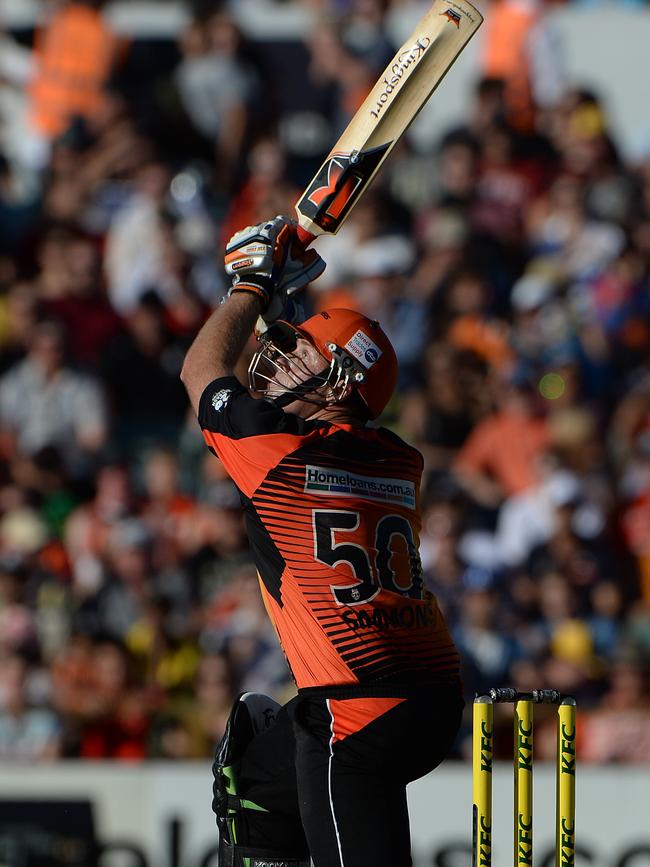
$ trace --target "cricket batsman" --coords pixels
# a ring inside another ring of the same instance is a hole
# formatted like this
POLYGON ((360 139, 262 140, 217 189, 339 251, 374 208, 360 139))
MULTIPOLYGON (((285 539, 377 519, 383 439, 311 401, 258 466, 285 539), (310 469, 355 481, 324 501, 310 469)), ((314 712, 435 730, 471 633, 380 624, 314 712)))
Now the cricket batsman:
POLYGON ((379 323, 351 310, 330 309, 299 323, 293 319, 292 296, 324 271, 324 261, 298 244, 295 221, 279 217, 235 234, 226 249, 226 269, 234 279, 229 296, 204 325, 187 354, 182 377, 209 448, 220 458, 239 490, 263 598, 297 685, 298 695, 282 708, 269 697, 248 693, 237 698, 214 762, 214 809, 220 834, 219 867, 307 867, 310 857, 316 867, 406 867, 411 864, 406 785, 437 767, 449 750, 459 727, 462 705, 458 656, 434 596, 424 587, 419 552, 419 487, 423 465, 421 454, 388 430, 368 425, 383 411, 396 385, 396 354, 379 323), (242 386, 232 373, 260 317, 266 325, 249 368, 249 389, 242 386))

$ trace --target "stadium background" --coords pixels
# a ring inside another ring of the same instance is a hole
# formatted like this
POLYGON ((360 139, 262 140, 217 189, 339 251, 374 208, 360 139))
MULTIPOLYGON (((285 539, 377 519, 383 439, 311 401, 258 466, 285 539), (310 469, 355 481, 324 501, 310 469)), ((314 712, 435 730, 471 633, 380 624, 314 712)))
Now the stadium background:
MULTIPOLYGON (((297 195, 427 3, 356 0, 106 3, 32 2, 0 2, 0 761, 95 760, 179 762, 209 757, 238 690, 264 691, 282 701, 292 695, 291 681, 260 602, 232 483, 204 447, 178 378, 184 352, 202 321, 227 289, 220 262, 224 242, 235 229, 276 213, 290 213, 297 195)), ((399 391, 382 421, 421 448, 426 460, 422 553, 428 584, 440 598, 463 656, 466 695, 493 684, 552 686, 575 693, 579 704, 579 749, 582 763, 638 763, 650 760, 650 132, 642 100, 650 17, 643 3, 543 3, 504 0, 481 5, 487 23, 338 236, 318 242, 329 269, 306 297, 308 310, 348 303, 383 321, 402 362, 399 391)), ((542 715, 535 755, 550 759, 554 748, 551 721, 542 715)), ((500 757, 510 754, 510 721, 504 714, 497 743, 500 757)), ((467 758, 469 723, 455 748, 456 759, 467 758)))

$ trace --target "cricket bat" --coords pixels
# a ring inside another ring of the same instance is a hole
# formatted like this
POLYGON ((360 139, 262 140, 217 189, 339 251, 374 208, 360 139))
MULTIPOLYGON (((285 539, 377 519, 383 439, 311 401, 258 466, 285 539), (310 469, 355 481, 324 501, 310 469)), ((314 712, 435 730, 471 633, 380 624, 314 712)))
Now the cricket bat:
POLYGON ((466 0, 435 0, 430 9, 419 22, 411 35, 398 51, 341 136, 296 205, 299 238, 306 246, 319 234, 337 232, 384 162, 397 142, 417 115, 483 21, 482 15, 466 0))

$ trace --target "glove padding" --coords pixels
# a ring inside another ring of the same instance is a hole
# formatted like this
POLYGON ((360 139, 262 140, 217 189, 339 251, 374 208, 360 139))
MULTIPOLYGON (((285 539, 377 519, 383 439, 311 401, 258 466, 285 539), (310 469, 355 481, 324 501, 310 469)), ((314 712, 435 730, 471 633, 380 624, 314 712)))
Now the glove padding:
POLYGON ((272 220, 246 228, 232 236, 226 247, 225 270, 234 280, 230 293, 248 291, 258 295, 263 303, 262 319, 269 322, 281 317, 291 296, 322 274, 326 266, 322 258, 313 250, 306 250, 297 237, 297 222, 287 217, 277 216, 272 220))

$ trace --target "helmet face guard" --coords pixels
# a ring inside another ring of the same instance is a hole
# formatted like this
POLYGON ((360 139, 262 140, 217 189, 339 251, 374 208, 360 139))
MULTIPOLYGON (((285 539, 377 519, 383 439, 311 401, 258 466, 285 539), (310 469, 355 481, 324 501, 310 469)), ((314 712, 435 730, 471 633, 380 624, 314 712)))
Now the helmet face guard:
MULTIPOLYGON (((281 406, 300 400, 320 406, 325 406, 338 403, 349 393, 350 387, 362 384, 366 374, 356 360, 334 343, 326 345, 332 356, 328 366, 322 372, 314 374, 302 360, 294 355, 298 339, 304 339, 314 345, 309 336, 286 322, 278 321, 271 324, 260 338, 261 346, 252 358, 248 371, 250 389, 274 401, 281 406), (278 374, 290 381, 290 385, 283 385, 278 380, 278 374)), ((319 353, 326 362, 326 357, 319 353)))

